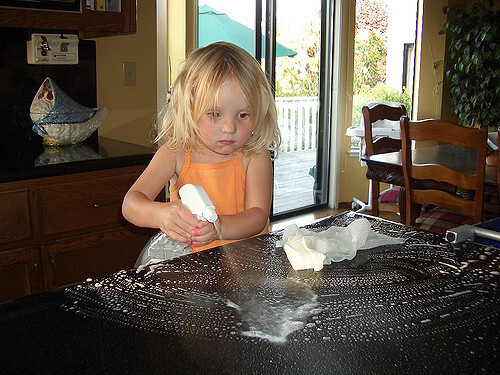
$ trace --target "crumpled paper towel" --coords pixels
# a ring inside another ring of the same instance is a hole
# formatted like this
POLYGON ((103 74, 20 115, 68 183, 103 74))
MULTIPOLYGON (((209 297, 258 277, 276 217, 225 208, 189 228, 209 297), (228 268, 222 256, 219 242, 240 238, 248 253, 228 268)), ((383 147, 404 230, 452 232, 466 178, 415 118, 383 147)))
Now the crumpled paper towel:
POLYGON ((319 233, 300 228, 294 224, 287 226, 284 230, 283 237, 284 249, 291 264, 295 270, 300 270, 313 268, 316 271, 321 270, 325 264, 353 259, 356 255, 357 251, 362 248, 370 248, 386 244, 390 244, 403 243, 405 240, 401 238, 394 238, 373 232, 370 223, 367 219, 362 218, 354 221, 346 227, 332 227, 319 233))

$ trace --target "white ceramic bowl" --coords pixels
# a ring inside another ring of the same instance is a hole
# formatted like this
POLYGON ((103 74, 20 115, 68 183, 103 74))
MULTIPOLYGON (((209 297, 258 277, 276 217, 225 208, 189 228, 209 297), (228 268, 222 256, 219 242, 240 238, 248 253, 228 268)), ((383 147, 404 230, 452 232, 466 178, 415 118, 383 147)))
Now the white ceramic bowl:
POLYGON ((49 145, 60 146, 71 144, 76 144, 81 142, 88 138, 104 121, 107 115, 107 111, 106 107, 103 107, 95 113, 95 114, 92 118, 85 122, 60 124, 52 124, 34 125, 33 130, 39 135, 44 138, 44 143, 49 145))

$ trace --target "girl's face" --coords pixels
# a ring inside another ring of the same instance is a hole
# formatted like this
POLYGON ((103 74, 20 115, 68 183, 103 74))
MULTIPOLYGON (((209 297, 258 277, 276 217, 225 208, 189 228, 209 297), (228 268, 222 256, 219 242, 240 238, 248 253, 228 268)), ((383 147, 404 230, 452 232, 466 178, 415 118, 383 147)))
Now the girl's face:
POLYGON ((215 111, 211 108, 198 120, 197 124, 201 138, 203 148, 206 154, 214 156, 226 156, 232 154, 244 146, 251 136, 253 128, 253 124, 249 105, 234 79, 230 77, 223 85, 219 93, 218 101, 215 106, 215 111))

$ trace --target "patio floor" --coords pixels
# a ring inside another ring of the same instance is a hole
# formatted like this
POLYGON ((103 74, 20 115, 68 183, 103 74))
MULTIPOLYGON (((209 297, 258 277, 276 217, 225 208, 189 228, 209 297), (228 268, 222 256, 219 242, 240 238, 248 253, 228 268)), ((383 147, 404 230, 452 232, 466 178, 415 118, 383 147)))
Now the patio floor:
POLYGON ((274 192, 273 213, 278 214, 287 211, 311 205, 314 203, 313 191, 314 187, 314 179, 309 173, 311 168, 316 165, 316 149, 309 151, 302 151, 283 153, 278 154, 278 158, 274 162, 274 192))

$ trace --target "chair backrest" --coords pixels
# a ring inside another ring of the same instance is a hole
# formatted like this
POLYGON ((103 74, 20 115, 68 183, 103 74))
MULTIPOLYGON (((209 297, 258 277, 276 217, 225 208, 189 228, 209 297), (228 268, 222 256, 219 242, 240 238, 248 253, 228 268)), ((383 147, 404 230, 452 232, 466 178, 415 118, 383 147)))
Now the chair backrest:
MULTIPOLYGON (((500 147, 499 148, 498 152, 497 161, 497 179, 499 198, 500 196, 500 147)), ((497 140, 498 146, 500 146, 500 138, 500 130, 498 130, 498 135, 497 140)))
POLYGON ((365 132, 366 154, 369 156, 382 153, 398 151, 401 150, 401 140, 387 137, 380 137, 374 143, 372 130, 373 124, 377 121, 382 120, 399 121, 402 116, 407 114, 404 105, 392 106, 385 104, 376 104, 373 106, 364 106, 362 110, 365 132))
POLYGON ((406 214, 406 225, 415 225, 415 220, 419 210, 419 205, 432 204, 436 206, 449 209, 460 214, 473 217, 474 223, 481 221, 483 206, 483 198, 486 160, 487 128, 471 128, 440 120, 426 120, 411 122, 405 115, 401 120, 402 152, 402 161, 405 184, 406 214), (439 164, 414 164, 412 157, 412 141, 427 141, 432 140, 444 144, 449 144, 460 147, 477 150, 477 158, 475 174, 464 173, 439 164), (468 193, 461 196, 457 195, 457 189, 468 193), (428 186, 430 181, 433 186, 428 186))

